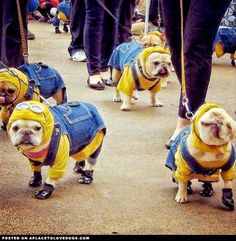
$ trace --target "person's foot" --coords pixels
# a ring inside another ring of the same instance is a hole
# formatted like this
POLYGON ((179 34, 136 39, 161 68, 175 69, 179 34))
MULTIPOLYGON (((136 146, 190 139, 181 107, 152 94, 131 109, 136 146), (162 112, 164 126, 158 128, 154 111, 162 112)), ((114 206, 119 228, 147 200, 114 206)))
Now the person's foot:
POLYGON ((28 30, 27 37, 28 40, 34 40, 35 39, 35 35, 31 32, 28 30))
POLYGON ((59 28, 60 27, 56 27, 55 29, 55 33, 58 34, 62 33, 61 32, 59 28))
POLYGON ((89 87, 90 88, 98 90, 103 90, 105 89, 105 85, 100 76, 101 75, 92 75, 94 76, 89 76, 88 81, 87 79, 87 83, 89 87))
POLYGON ((69 30, 67 26, 65 24, 63 27, 63 31, 67 33, 69 32, 69 30))
POLYGON ((71 56, 71 58, 72 60, 78 62, 85 62, 86 60, 86 55, 84 51, 85 50, 80 50, 76 52, 71 56))
POLYGON ((177 123, 176 128, 173 134, 168 140, 165 145, 166 149, 170 149, 170 148, 173 143, 173 142, 175 139, 179 134, 186 126, 190 124, 190 120, 179 117, 177 119, 177 123))

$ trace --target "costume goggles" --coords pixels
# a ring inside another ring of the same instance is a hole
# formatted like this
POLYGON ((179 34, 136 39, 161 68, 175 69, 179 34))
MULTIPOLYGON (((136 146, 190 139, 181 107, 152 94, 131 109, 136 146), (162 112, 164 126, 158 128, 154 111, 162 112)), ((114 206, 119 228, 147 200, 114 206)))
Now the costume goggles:
POLYGON ((15 108, 18 110, 24 110, 29 109, 33 112, 36 113, 43 113, 43 110, 40 106, 36 105, 32 105, 28 103, 22 103, 24 102, 17 104, 15 108))

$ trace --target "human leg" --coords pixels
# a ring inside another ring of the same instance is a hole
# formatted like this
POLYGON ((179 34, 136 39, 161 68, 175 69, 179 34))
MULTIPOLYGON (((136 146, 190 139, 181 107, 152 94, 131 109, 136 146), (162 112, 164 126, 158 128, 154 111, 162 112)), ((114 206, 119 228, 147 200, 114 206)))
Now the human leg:
MULTIPOLYGON (((21 38, 19 27, 19 22, 16 5, 16 1, 12 1, 2 0, 1 3, 0 15, 1 20, 0 21, 1 25, 0 26, 1 30, 0 32, 1 46, 0 57, 1 61, 7 65, 12 67, 16 67, 24 63, 24 58, 23 58, 21 38)), ((27 16, 28 0, 21 0, 20 3, 24 28, 25 33, 27 33, 27 16)))
MULTIPOLYGON (((85 0, 85 6, 86 14, 85 18, 84 35, 84 47, 87 59, 87 67, 89 76, 88 83, 89 87, 96 89, 104 89, 105 86, 101 79, 100 75, 101 67, 101 56, 102 34, 102 30, 104 27, 104 10, 99 4, 96 0, 85 0)), ((105 0, 102 1, 105 2, 105 0)), ((111 37, 111 32, 110 35, 111 37)), ((108 44, 110 43, 105 43, 108 44)))
MULTIPOLYGON (((86 58, 85 54, 83 50, 84 49, 83 40, 83 36, 85 20, 85 5, 84 0, 71 0, 71 11, 70 26, 71 40, 70 44, 68 48, 68 51, 71 57, 77 52, 81 51, 81 56, 82 54, 84 55, 80 58, 75 58, 74 60, 84 61, 86 58)), ((80 53, 76 54, 79 55, 79 54, 80 53)))

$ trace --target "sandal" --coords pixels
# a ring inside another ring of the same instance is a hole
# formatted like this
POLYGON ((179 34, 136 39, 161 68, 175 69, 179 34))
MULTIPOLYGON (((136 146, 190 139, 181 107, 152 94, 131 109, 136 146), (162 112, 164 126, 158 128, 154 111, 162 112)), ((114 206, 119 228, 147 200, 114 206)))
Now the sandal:
POLYGON ((90 83, 90 78, 87 79, 87 83, 89 87, 89 88, 97 90, 104 90, 105 89, 105 85, 103 81, 99 81, 98 83, 90 83))

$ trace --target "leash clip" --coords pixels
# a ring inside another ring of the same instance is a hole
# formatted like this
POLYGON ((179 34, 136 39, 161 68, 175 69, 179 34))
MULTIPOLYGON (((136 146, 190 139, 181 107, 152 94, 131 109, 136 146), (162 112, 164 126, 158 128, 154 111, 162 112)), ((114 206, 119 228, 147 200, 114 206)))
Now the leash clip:
POLYGON ((193 112, 190 111, 188 105, 188 99, 185 95, 182 99, 182 103, 183 105, 186 109, 186 114, 185 115, 187 119, 192 120, 194 116, 193 112))

